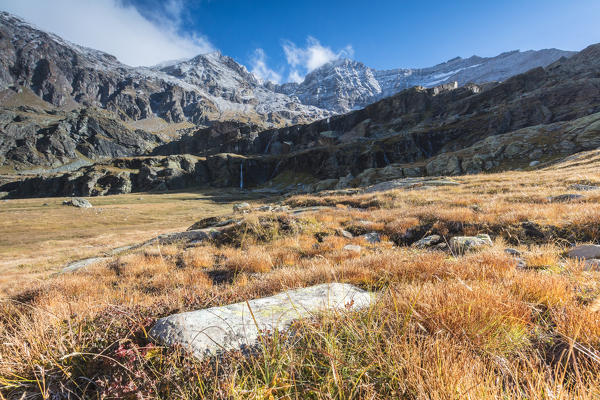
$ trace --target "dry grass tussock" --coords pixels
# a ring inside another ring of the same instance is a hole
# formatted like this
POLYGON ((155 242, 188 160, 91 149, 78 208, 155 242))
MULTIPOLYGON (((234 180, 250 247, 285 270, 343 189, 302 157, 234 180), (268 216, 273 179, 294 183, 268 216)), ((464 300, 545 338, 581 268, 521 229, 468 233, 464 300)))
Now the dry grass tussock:
POLYGON ((564 251, 571 242, 599 240, 599 195, 591 192, 579 203, 549 203, 545 197, 565 193, 572 182, 600 182, 596 166, 586 164, 546 171, 458 177, 461 186, 360 195, 296 196, 287 201, 293 205, 328 205, 332 208, 293 217, 282 214, 249 214, 219 242, 149 247, 119 256, 81 271, 23 285, 0 301, 0 398, 100 398, 318 399, 357 398, 457 399, 600 399, 600 272, 586 269, 582 262, 565 259, 564 251), (248 357, 236 352, 198 362, 178 348, 157 347, 146 335, 155 320, 169 314, 232 303, 333 280, 380 292, 379 301, 368 310, 350 313, 332 313, 298 323, 292 337, 269 336, 257 352, 248 357), (435 232, 445 241, 455 234, 489 233, 495 245, 460 256, 447 251, 412 248, 411 243, 435 232), (518 267, 518 260, 503 250, 510 246, 521 252, 527 267, 518 267), (371 244, 358 235, 378 231, 382 241, 371 244), (361 253, 343 250, 347 244, 360 245, 361 253), (356 235, 351 239, 340 234, 342 228, 356 235))

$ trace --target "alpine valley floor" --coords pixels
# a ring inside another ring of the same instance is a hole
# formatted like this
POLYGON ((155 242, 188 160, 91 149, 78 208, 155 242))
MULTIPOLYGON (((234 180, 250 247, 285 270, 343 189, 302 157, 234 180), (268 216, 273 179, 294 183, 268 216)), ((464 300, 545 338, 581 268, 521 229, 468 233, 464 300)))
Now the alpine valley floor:
POLYGON ((442 180, 380 185, 374 190, 350 189, 272 199, 239 199, 232 193, 225 199, 186 193, 118 195, 92 199, 95 208, 82 210, 59 205, 61 199, 10 200, 0 203, 3 259, 7 259, 0 309, 0 398, 83 398, 334 399, 350 398, 461 399, 599 399, 600 395, 600 270, 595 261, 569 257, 571 246, 600 241, 600 152, 592 150, 541 170, 460 176, 442 180), (326 282, 349 283, 380 294, 374 305, 358 311, 325 313, 296 323, 293 343, 276 333, 264 336, 257 350, 248 354, 235 350, 199 361, 180 347, 167 347, 154 343, 147 334, 158 319, 176 313, 241 302, 326 282), (212 229, 212 240, 157 241, 116 255, 72 273, 55 274, 69 260, 103 254, 107 249, 148 239, 160 233, 181 231, 194 224, 193 230, 212 229), (238 207, 242 212, 231 213, 231 204, 244 200, 251 204, 238 207), (462 236, 489 235, 492 240, 465 240, 462 236), (80 215, 69 226, 67 213, 80 215))

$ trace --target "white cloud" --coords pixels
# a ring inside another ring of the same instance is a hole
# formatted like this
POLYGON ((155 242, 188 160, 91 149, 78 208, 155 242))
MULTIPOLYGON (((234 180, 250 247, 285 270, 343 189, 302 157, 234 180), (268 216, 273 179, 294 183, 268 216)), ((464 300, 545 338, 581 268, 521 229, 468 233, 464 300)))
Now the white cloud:
POLYGON ((251 64, 252 68, 251 72, 259 79, 263 81, 270 81, 276 83, 281 83, 281 75, 268 67, 266 61, 266 55, 263 49, 259 48, 255 50, 255 51, 251 59, 251 64))
POLYGON ((187 58, 215 50, 207 38, 196 34, 181 34, 179 30, 183 19, 184 5, 183 0, 169 0, 144 16, 133 6, 124 4, 118 0, 0 0, 0 8, 23 18, 42 29, 52 32, 74 43, 111 53, 126 64, 134 66, 144 65, 148 66, 167 60, 187 58))
POLYGON ((284 41, 282 46, 288 63, 291 69, 288 79, 294 82, 301 82, 306 74, 320 67, 325 64, 340 58, 353 57, 353 48, 349 45, 342 49, 336 52, 329 47, 323 46, 316 38, 308 36, 305 48, 301 48, 291 41, 284 41))
POLYGON ((291 82, 300 83, 302 82, 304 78, 298 71, 298 70, 293 69, 290 73, 288 79, 291 82))

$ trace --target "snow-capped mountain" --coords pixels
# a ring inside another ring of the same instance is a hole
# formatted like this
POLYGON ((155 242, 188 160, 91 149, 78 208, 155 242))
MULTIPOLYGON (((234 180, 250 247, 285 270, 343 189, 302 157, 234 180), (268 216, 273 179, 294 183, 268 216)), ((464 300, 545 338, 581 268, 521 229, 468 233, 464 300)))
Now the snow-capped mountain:
POLYGON ((510 77, 537 67, 544 67, 563 57, 569 57, 575 53, 556 49, 545 49, 537 51, 514 51, 503 53, 495 57, 486 58, 475 56, 465 59, 458 57, 432 67, 419 69, 407 69, 375 70, 360 62, 346 59, 337 60, 324 65, 308 74, 302 83, 290 83, 272 86, 275 91, 299 98, 302 103, 312 105, 339 113, 347 112, 353 109, 361 108, 382 98, 390 96, 403 90, 415 86, 432 87, 457 80, 459 87, 469 82, 478 83, 497 81, 503 81, 510 77))
POLYGON ((196 124, 209 124, 213 121, 233 120, 265 126, 278 126, 308 122, 359 108, 413 86, 431 87, 452 81, 459 83, 501 81, 535 67, 545 66, 564 56, 568 57, 574 53, 554 49, 521 52, 515 51, 488 58, 474 56, 466 59, 456 58, 430 68, 412 69, 375 70, 358 61, 340 59, 324 65, 308 74, 302 83, 288 83, 281 85, 261 82, 243 66, 231 58, 216 52, 197 56, 190 59, 167 62, 151 67, 132 68, 119 62, 115 57, 105 53, 73 44, 53 34, 45 32, 6 12, 0 12, 0 89, 27 87, 41 98, 57 107, 70 108, 82 106, 95 106, 115 112, 123 119, 137 120, 158 117, 170 122, 190 121, 196 124))
POLYGON ((357 61, 346 59, 340 59, 322 66, 307 75, 302 83, 289 83, 273 87, 274 90, 291 96, 296 96, 303 104, 320 105, 320 107, 339 113, 344 113, 360 105, 367 105, 374 101, 374 95, 382 93, 382 87, 376 76, 376 71, 357 61))
POLYGON ((147 68, 133 68, 119 62, 115 57, 105 53, 73 44, 53 34, 45 32, 6 12, 0 12, 0 90, 12 87, 27 87, 45 101, 58 107, 69 108, 80 106, 94 106, 114 111, 124 119, 138 120, 158 116, 169 122, 189 121, 198 124, 207 124, 213 121, 234 120, 268 126, 279 126, 307 122, 329 116, 332 112, 301 104, 298 100, 281 93, 275 93, 262 85, 242 66, 229 57, 216 53, 201 55, 191 59, 147 68))

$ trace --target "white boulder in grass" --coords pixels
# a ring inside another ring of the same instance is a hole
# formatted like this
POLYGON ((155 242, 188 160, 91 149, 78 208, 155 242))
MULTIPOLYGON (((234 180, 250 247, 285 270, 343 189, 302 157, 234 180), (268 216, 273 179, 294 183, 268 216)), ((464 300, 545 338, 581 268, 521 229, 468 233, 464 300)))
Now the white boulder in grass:
POLYGON ((472 250, 476 250, 480 249, 484 247, 488 247, 494 245, 489 235, 485 234, 480 234, 475 236, 458 236, 451 238, 449 243, 451 248, 454 252, 461 253, 472 250))
POLYGON ((83 198, 78 197, 74 197, 63 201, 63 203, 61 204, 80 208, 92 208, 92 204, 87 200, 83 198))
POLYGON ((592 259, 596 259, 600 258, 600 245, 592 244, 585 244, 583 245, 576 246, 572 248, 566 253, 569 258, 581 259, 586 260, 592 259))
POLYGON ((255 345, 259 342, 260 332, 277 332, 289 328, 294 320, 309 317, 317 313, 330 310, 356 310, 367 307, 375 300, 375 295, 349 284, 331 283, 282 292, 274 296, 218 307, 172 315, 158 320, 149 333, 153 340, 168 346, 179 345, 200 359, 223 351, 241 349, 255 345))
POLYGON ((246 202, 241 202, 243 203, 238 203, 233 205, 233 211, 236 212, 240 212, 242 213, 247 212, 251 210, 251 208, 250 204, 246 202))

